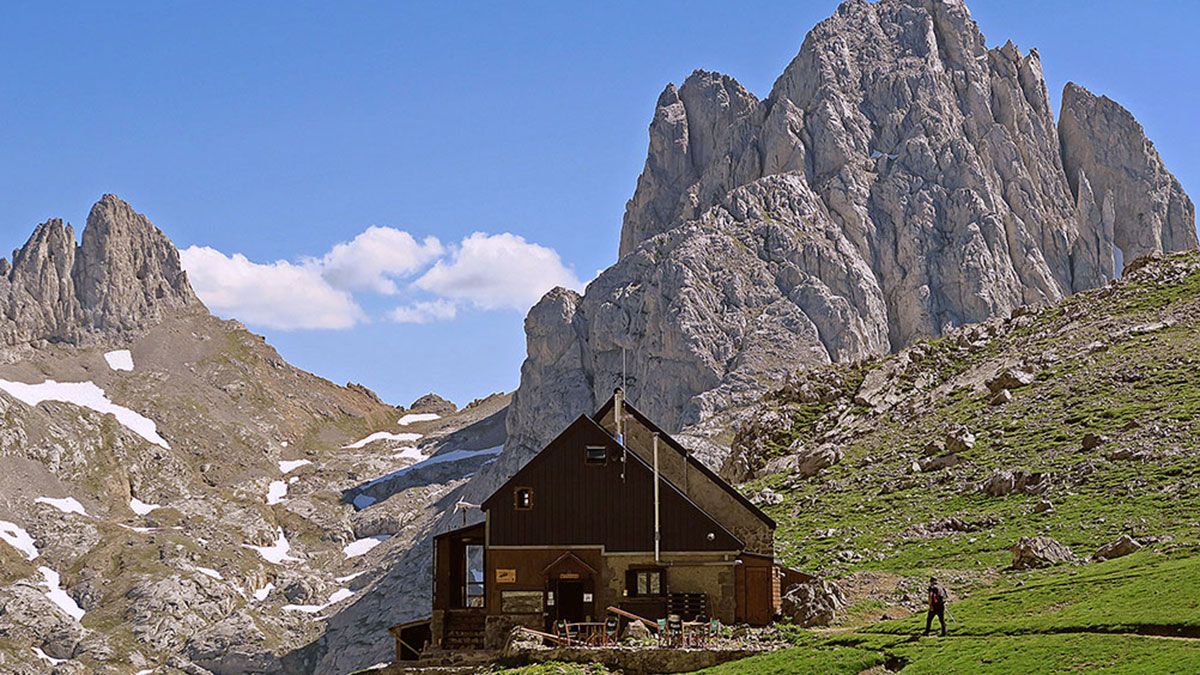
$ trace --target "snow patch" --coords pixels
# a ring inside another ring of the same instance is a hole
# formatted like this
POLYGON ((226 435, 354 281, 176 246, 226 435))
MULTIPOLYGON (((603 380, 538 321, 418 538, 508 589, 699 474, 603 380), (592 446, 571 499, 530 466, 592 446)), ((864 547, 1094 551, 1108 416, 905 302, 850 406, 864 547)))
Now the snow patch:
POLYGON ((63 611, 77 621, 82 619, 86 612, 60 587, 61 579, 59 573, 48 567, 42 566, 38 568, 44 579, 43 585, 48 589, 46 593, 47 598, 63 611))
POLYGON ((0 521, 0 538, 18 550, 29 560, 33 560, 39 557, 39 553, 32 538, 27 531, 13 523, 6 521, 0 521))
POLYGON ((359 449, 373 442, 384 440, 390 440, 407 443, 416 441, 423 437, 423 434, 407 433, 376 432, 352 444, 343 447, 343 449, 359 449))
POLYGON ((335 580, 340 583, 347 583, 361 576, 367 572, 361 571, 345 576, 341 577, 337 577, 335 580))
POLYGON ((169 449, 169 445, 157 432, 157 425, 151 420, 130 409, 115 404, 108 398, 103 390, 92 382, 60 383, 53 380, 47 380, 40 384, 28 384, 0 379, 0 389, 6 392, 29 406, 35 406, 45 401, 59 401, 90 409, 102 414, 112 414, 124 426, 150 442, 169 449))
POLYGON ((275 543, 271 546, 263 547, 243 544, 243 547, 257 551, 265 560, 274 564, 282 564, 286 561, 297 561, 301 559, 288 555, 291 547, 284 534, 282 527, 277 530, 278 537, 275 543))
POLYGON ((270 505, 279 504, 287 494, 288 488, 288 484, 283 481, 272 481, 269 486, 266 498, 266 503, 270 505))
POLYGON ((253 592, 253 599, 260 602, 266 599, 276 586, 272 583, 268 583, 267 585, 253 592))
POLYGON ((284 605, 282 609, 286 611, 296 611, 313 614, 318 613, 329 607, 353 596, 354 592, 347 589, 339 589, 328 598, 327 602, 321 605, 294 605, 292 604, 284 605))
POLYGON ((194 566, 193 570, 211 578, 218 580, 223 580, 223 576, 216 570, 209 568, 194 566))
POLYGON ((133 371, 134 365, 130 350, 117 350, 106 353, 104 357, 111 369, 115 371, 133 371))
POLYGON ((407 426, 414 423, 437 420, 441 418, 440 414, 432 413, 411 413, 405 415, 399 419, 398 424, 401 426, 407 426))
POLYGON ((393 455, 393 459, 408 459, 417 462, 425 460, 428 457, 416 447, 408 446, 397 448, 399 452, 393 455))
POLYGON ((47 504, 63 513, 74 513, 85 516, 89 516, 81 504, 75 499, 70 497, 58 499, 57 498, 39 497, 34 500, 37 503, 47 504))
POLYGON ((136 498, 132 498, 129 503, 130 509, 136 514, 142 516, 146 515, 155 510, 162 507, 159 505, 146 503, 136 498))
POLYGON ((312 463, 310 460, 302 459, 300 460, 282 460, 278 462, 279 467, 281 474, 286 474, 301 467, 312 463))
POLYGON ((375 536, 359 539, 347 545, 343 549, 344 555, 348 559, 364 555, 383 542, 391 537, 388 535, 377 535, 375 536))

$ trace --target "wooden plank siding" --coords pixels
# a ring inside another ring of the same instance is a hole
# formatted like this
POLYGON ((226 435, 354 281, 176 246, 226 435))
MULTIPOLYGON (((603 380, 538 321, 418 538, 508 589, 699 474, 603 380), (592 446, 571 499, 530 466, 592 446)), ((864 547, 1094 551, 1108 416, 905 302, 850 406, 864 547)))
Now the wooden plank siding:
MULTIPOLYGON (((588 416, 581 416, 483 504, 488 520, 488 547, 600 545, 608 552, 653 552, 654 513, 652 468, 634 453, 628 453, 623 472, 623 450, 613 437, 588 416), (533 491, 531 509, 517 509, 514 504, 514 489, 527 487, 533 491), (586 462, 587 446, 605 446, 606 462, 594 464, 586 462)), ((743 543, 681 493, 673 484, 663 478, 660 488, 661 550, 683 552, 742 551, 743 543)), ((663 444, 662 453, 674 452, 663 444)))
MULTIPOLYGON (((659 428, 648 418, 626 401, 623 406, 622 427, 625 445, 630 452, 636 453, 645 461, 651 461, 654 434, 660 437, 660 474, 680 488, 686 496, 706 512, 714 516, 724 527, 745 544, 746 550, 763 555, 773 555, 775 522, 743 495, 713 472, 683 446, 659 428)), ((615 438, 616 430, 614 399, 610 399, 592 418, 615 438)))

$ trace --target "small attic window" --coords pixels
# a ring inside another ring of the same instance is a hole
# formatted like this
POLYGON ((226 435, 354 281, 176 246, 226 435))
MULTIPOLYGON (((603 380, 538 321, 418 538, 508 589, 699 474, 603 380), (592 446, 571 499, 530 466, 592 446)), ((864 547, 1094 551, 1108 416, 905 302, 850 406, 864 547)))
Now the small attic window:
POLYGON ((604 464, 607 460, 607 448, 604 446, 587 446, 585 452, 585 461, 589 464, 604 464))
POLYGON ((533 492, 531 488, 525 487, 519 487, 514 489, 514 508, 517 510, 531 510, 533 502, 533 492))

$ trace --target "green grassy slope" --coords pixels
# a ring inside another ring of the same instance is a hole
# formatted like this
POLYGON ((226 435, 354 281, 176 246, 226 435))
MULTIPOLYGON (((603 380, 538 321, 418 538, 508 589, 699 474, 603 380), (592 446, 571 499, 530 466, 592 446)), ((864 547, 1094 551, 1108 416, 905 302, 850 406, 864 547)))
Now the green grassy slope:
POLYGON ((856 673, 880 665, 910 673, 1046 673, 1078 671, 1192 673, 1200 671, 1200 556, 1180 552, 1176 557, 1141 551, 1125 558, 1074 568, 1057 568, 1008 577, 991 589, 949 606, 954 617, 948 638, 917 638, 924 631, 924 615, 832 632, 800 632, 795 648, 710 669, 705 673, 856 673), (1162 637, 1173 633, 1192 637, 1162 637))
POLYGON ((759 475, 742 489, 778 493, 764 508, 780 523, 777 537, 781 558, 800 569, 816 571, 858 590, 832 632, 802 634, 795 649, 725 666, 711 672, 861 672, 866 664, 912 672, 1050 672, 1104 670, 1115 672, 1200 672, 1200 553, 1200 443, 1195 422, 1200 411, 1200 254, 1186 253, 1142 265, 1116 285, 1083 293, 1030 315, 963 330, 876 361, 799 374, 763 402, 758 419, 739 435, 734 452, 759 475), (1027 536, 1049 536, 1071 547, 1081 564, 1027 572, 1009 571, 1012 543, 1027 536), (924 628, 920 588, 931 573, 947 581, 955 598, 950 639, 913 639, 924 628), (770 460, 830 442, 843 449, 843 460, 809 479, 771 470, 770 460), (1051 477, 1043 493, 987 496, 979 486, 997 471, 1043 472, 1051 477), (939 470, 916 470, 913 465, 948 452, 937 444, 958 427, 975 435, 974 447, 958 452, 959 463, 939 470), (1012 400, 995 404, 985 382, 1012 366, 1035 374, 1032 383, 1010 389, 1012 400), (1109 562, 1085 562, 1098 547, 1127 533, 1148 546, 1142 552, 1109 562), (862 384, 882 381, 892 398, 882 406, 862 384), (937 521, 953 517, 969 524, 968 531, 938 530, 937 521), (1086 433, 1106 437, 1098 447, 1083 449, 1086 433), (1162 634, 1187 635, 1193 639, 1166 639, 1162 634), (1045 512, 1034 506, 1045 500, 1053 506, 1045 512), (863 578, 879 581, 865 592, 863 578))

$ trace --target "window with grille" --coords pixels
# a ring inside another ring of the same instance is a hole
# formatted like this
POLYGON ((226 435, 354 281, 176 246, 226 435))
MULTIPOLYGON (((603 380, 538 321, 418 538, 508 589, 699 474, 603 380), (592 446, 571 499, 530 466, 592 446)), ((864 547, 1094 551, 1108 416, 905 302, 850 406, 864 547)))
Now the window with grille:
POLYGON ((662 569, 631 569, 626 572, 626 592, 629 597, 648 597, 665 595, 664 574, 662 569))

